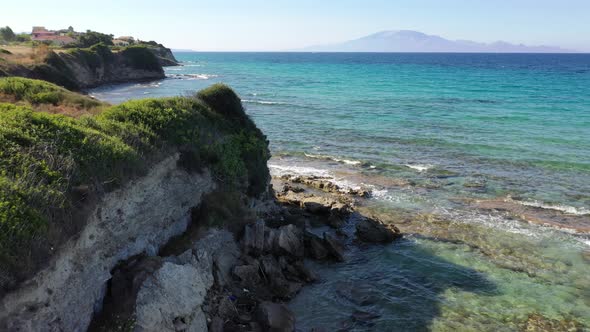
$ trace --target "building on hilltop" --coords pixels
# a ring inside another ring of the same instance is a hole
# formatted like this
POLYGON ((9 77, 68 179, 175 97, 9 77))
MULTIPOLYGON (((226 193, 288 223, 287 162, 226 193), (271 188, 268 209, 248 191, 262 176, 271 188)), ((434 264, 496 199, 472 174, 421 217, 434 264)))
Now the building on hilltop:
POLYGON ((45 28, 46 27, 40 26, 35 26, 33 28, 31 36, 33 40, 50 36, 54 36, 57 34, 53 31, 50 31, 45 28))
POLYGON ((130 36, 121 36, 117 38, 116 39, 116 40, 120 40, 128 42, 129 44, 133 44, 135 41, 134 37, 130 36))
POLYGON ((45 27, 39 26, 34 26, 31 35, 31 41, 45 42, 49 42, 57 45, 62 46, 73 43, 77 40, 67 35, 59 34, 54 31, 47 30, 45 27))
POLYGON ((129 46, 130 43, 126 40, 125 40, 118 38, 113 40, 113 45, 118 46, 129 46))

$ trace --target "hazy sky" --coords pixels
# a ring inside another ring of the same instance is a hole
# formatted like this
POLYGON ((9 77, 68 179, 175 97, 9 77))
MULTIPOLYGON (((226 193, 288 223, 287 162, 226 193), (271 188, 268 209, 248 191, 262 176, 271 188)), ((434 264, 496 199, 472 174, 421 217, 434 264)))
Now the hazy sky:
POLYGON ((293 49, 311 45, 343 41, 356 38, 379 31, 405 29, 438 35, 451 39, 467 39, 483 42, 501 40, 532 45, 545 44, 590 52, 590 0, 242 0, 98 0, 92 1, 70 0, 33 1, 3 0, 0 9, 0 26, 10 25, 15 31, 29 31, 33 25, 42 25, 52 29, 65 28, 70 25, 80 32, 89 29, 117 35, 131 35, 146 40, 156 40, 170 47, 200 50, 278 50, 293 49))

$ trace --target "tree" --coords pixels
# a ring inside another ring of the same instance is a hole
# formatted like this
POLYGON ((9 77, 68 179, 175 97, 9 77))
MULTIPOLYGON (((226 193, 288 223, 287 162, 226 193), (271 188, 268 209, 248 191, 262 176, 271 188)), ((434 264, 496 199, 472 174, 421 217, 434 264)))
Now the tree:
POLYGON ((0 28, 0 39, 4 40, 5 41, 14 41, 16 37, 16 36, 12 29, 8 26, 7 26, 3 28, 0 28))
POLYGON ((67 32, 73 33, 74 32, 74 28, 71 26, 69 26, 67 30, 69 31, 67 32))
POLYGON ((114 36, 111 34, 109 35, 89 30, 88 30, 78 38, 79 47, 89 47, 101 43, 112 46, 113 44, 112 40, 114 36))
POLYGON ((21 34, 16 35, 16 39, 14 39, 18 42, 27 42, 31 41, 31 37, 30 35, 25 33, 21 33, 21 34))

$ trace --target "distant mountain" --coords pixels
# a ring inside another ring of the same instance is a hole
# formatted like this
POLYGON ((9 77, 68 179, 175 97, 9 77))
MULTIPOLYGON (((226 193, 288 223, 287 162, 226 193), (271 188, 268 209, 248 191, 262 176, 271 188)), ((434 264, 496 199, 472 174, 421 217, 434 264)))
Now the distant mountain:
POLYGON ((565 53, 573 51, 551 46, 527 46, 522 44, 516 45, 501 41, 488 44, 465 40, 459 40, 453 41, 434 35, 428 35, 420 32, 408 30, 400 30, 396 31, 383 31, 358 39, 336 44, 328 45, 319 45, 306 48, 302 51, 327 52, 450 52, 481 53, 485 52, 496 53, 565 53))

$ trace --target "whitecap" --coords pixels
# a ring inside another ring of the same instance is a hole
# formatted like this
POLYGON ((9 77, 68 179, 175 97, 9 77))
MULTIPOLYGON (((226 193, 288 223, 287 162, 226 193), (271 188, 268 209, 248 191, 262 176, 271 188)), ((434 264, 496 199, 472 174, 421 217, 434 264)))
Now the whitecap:
POLYGON ((272 164, 268 164, 271 174, 271 175, 281 177, 279 176, 290 175, 317 176, 332 177, 332 176, 328 170, 302 166, 288 166, 272 164))
POLYGON ((242 99, 242 102, 247 103, 265 105, 285 105, 286 103, 278 101, 272 101, 258 100, 242 99))
POLYGON ((304 153, 305 156, 309 158, 316 159, 332 160, 333 161, 343 163, 348 165, 352 165, 356 166, 362 164, 362 162, 357 160, 343 159, 331 156, 325 155, 319 155, 304 153))
POLYGON ((420 172, 424 172, 427 171, 433 167, 433 165, 429 165, 413 164, 405 164, 406 167, 416 170, 420 172))
POLYGON ((210 74, 169 74, 167 77, 169 78, 187 80, 209 80, 209 79, 218 77, 218 75, 210 74))
POLYGON ((361 189, 361 186, 357 184, 347 180, 343 178, 337 178, 329 171, 325 169, 321 169, 312 167, 300 166, 289 166, 273 164, 268 164, 270 171, 271 175, 276 177, 287 176, 312 176, 325 177, 331 182, 335 184, 339 187, 341 191, 345 192, 350 189, 355 190, 361 189))
POLYGON ((521 205, 538 208, 550 210, 554 210, 562 212, 567 214, 578 215, 590 215, 590 210, 582 207, 579 208, 571 206, 556 204, 547 204, 542 202, 536 201, 521 201, 515 200, 513 201, 521 205))

